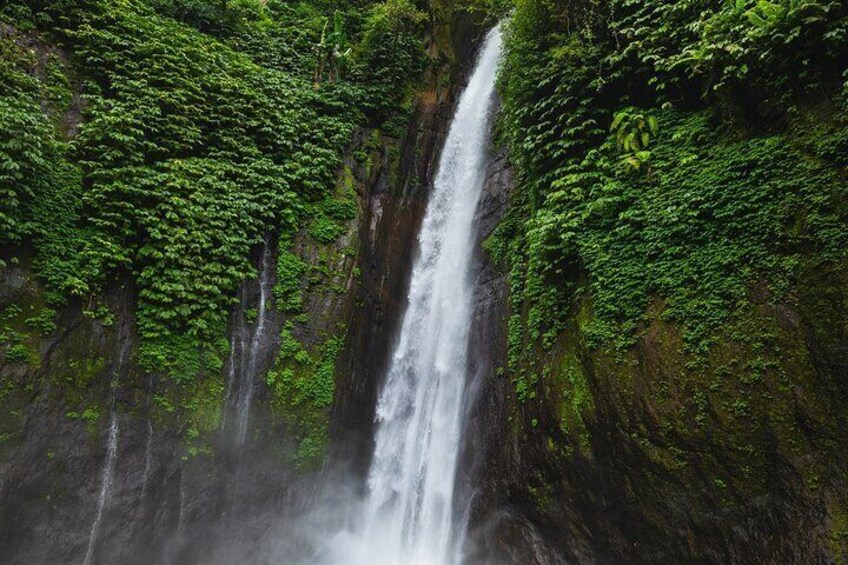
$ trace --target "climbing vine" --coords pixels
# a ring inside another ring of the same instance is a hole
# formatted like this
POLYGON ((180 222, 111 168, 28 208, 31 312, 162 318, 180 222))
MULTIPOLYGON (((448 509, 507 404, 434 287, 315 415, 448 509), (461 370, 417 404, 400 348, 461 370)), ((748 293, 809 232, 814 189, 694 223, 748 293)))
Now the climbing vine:
POLYGON ((355 128, 403 113, 403 100, 423 65, 423 13, 407 0, 344 3, 177 0, 64 0, 60 2, 9 2, 2 7, 0 132, 0 242, 16 244, 30 238, 36 243, 36 266, 56 304, 77 297, 88 301, 117 276, 131 279, 138 288, 137 325, 142 338, 141 362, 150 370, 163 370, 182 380, 219 367, 226 348, 218 344, 241 280, 255 275, 250 252, 270 233, 293 233, 306 228, 319 242, 331 242, 341 234, 340 224, 356 213, 349 201, 334 199, 332 193, 343 153, 355 128), (335 41, 329 63, 321 45, 335 41))
POLYGON ((519 395, 526 399, 537 378, 540 349, 552 348, 581 303, 591 303, 591 316, 582 321, 589 345, 627 347, 637 339, 652 306, 660 303, 663 317, 681 325, 689 353, 700 357, 708 352, 718 329, 747 303, 753 287, 764 285, 772 302, 791 301, 800 271, 809 263, 844 265, 847 239, 845 196, 846 130, 848 126, 843 59, 848 51, 848 10, 839 2, 741 1, 614 2, 518 0, 506 31, 506 60, 499 83, 505 106, 498 133, 516 167, 520 184, 511 211, 486 246, 510 276, 513 313, 509 330, 510 363, 519 395))

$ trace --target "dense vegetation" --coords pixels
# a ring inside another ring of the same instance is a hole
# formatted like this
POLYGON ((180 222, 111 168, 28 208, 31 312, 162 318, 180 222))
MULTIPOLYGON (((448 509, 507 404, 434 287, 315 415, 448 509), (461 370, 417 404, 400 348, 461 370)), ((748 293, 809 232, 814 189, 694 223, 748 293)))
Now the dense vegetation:
POLYGON ((591 303, 591 320, 585 325, 590 344, 625 348, 636 341, 651 314, 679 323, 693 364, 703 361, 723 324, 744 310, 754 287, 761 287, 771 303, 793 302, 800 274, 810 269, 845 268, 848 231, 845 173, 848 162, 848 77, 844 63, 848 50, 848 9, 843 2, 795 0, 633 2, 519 0, 507 29, 507 58, 501 81, 505 108, 499 134, 518 170, 520 186, 510 215, 487 244, 494 258, 509 269, 514 314, 510 324, 510 359, 520 397, 529 396, 540 375, 533 367, 540 349, 552 347, 580 301, 591 303))
POLYGON ((341 158, 355 128, 405 119, 409 87, 423 69, 423 13, 409 0, 326 2, 175 0, 64 0, 57 2, 5 2, 0 13, 0 242, 5 263, 30 255, 54 305, 80 299, 89 310, 97 311, 97 296, 112 280, 132 281, 138 291, 137 321, 142 340, 141 361, 149 370, 163 370, 183 382, 209 369, 220 370, 225 348, 224 327, 240 281, 255 274, 250 252, 273 234, 295 234, 308 226, 317 241, 330 242, 341 233, 336 223, 350 218, 350 202, 336 200, 333 192, 341 158))
MULTIPOLYGON (((266 432, 280 468, 312 469, 322 461, 336 389, 338 357, 360 329, 342 317, 371 302, 350 292, 366 264, 356 257, 365 184, 379 177, 395 185, 402 162, 424 157, 422 148, 402 143, 421 76, 441 48, 474 27, 451 10, 474 13, 475 22, 503 20, 506 50, 499 82, 502 110, 496 126, 496 150, 504 150, 516 174, 508 212, 484 247, 509 282, 508 360, 488 386, 514 386, 515 398, 486 394, 509 407, 508 460, 491 459, 498 486, 516 509, 534 505, 542 533, 577 523, 596 543, 619 542, 634 560, 678 540, 690 558, 705 548, 732 548, 730 529, 750 543, 783 536, 766 521, 744 522, 734 512, 750 511, 798 527, 794 509, 809 510, 837 561, 848 553, 848 496, 845 489, 845 320, 848 261, 848 2, 825 0, 5 0, 0 7, 0 267, 23 291, 0 304, 0 451, 13 448, 43 396, 56 399, 71 428, 103 437, 107 400, 121 413, 145 409, 156 428, 182 434, 181 458, 208 453, 227 407, 226 374, 230 330, 256 327, 256 258, 271 245, 275 269, 272 299, 279 349, 262 379, 269 395, 266 432), (118 382, 113 355, 128 339, 115 321, 127 319, 120 307, 132 310, 139 341, 127 379, 118 382), (598 512, 616 496, 629 505, 598 512), (698 527, 705 516, 724 538, 698 527), (15 280, 21 272, 36 274, 38 282, 15 280)), ((427 87, 457 78, 435 71, 427 87)), ((441 100, 442 90, 432 89, 420 98, 441 100)))
MULTIPOLYGON (((421 39, 428 6, 408 0, 366 1, 63 0, 59 2, 7 2, 0 13, 0 241, 3 263, 29 257, 47 286, 49 303, 38 316, 49 321, 53 307, 79 299, 92 314, 109 318, 97 295, 114 280, 133 282, 138 292, 137 316, 144 366, 186 382, 208 369, 219 372, 225 352, 224 327, 241 281, 255 274, 251 254, 264 241, 280 241, 276 296, 279 309, 295 316, 302 309, 301 280, 311 268, 289 250, 295 234, 305 233, 318 243, 331 244, 356 212, 351 195, 335 191, 341 158, 355 128, 373 124, 396 130, 408 114, 408 92, 425 65, 421 39)), ((513 313, 510 323, 510 361, 520 396, 533 395, 538 352, 554 345, 581 300, 591 302, 590 342, 623 349, 635 342, 651 311, 679 323, 694 364, 708 353, 719 328, 746 306, 753 286, 762 286, 772 302, 792 301, 799 273, 825 265, 843 268, 847 244, 845 176, 848 153, 848 84, 843 61, 848 54, 848 12, 841 2, 796 0, 681 0, 663 3, 531 0, 464 0, 456 6, 497 19, 508 13, 506 59, 500 84, 505 106, 498 133, 520 175, 511 213, 487 244, 493 258, 510 272, 513 313)), ((27 358, 19 339, 11 334, 12 357, 27 358)))

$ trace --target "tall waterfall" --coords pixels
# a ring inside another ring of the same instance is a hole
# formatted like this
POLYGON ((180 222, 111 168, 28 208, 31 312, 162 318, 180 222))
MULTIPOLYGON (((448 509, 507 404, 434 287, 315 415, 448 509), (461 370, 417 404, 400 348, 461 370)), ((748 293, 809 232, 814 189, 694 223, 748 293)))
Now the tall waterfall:
POLYGON ((334 544, 332 562, 362 565, 448 565, 461 561, 460 548, 464 529, 454 492, 468 362, 469 329, 472 315, 472 287, 470 276, 474 230, 473 221, 483 185, 485 163, 490 140, 490 121, 496 74, 502 43, 499 27, 489 32, 471 79, 460 100, 445 145, 419 237, 419 250, 412 274, 407 307, 399 337, 377 407, 377 428, 373 458, 368 478, 368 493, 354 531, 340 536, 334 544))

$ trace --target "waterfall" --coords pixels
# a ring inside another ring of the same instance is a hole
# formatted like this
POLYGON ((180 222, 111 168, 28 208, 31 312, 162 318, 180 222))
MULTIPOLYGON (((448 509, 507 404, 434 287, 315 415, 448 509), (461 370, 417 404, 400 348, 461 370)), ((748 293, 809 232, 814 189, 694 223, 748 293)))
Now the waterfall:
POLYGON ((84 562, 85 565, 90 565, 92 562, 105 506, 111 493, 112 486, 114 479, 114 473, 117 456, 118 426, 117 417, 113 407, 110 414, 110 420, 106 460, 102 472, 101 485, 96 513, 90 532, 89 539, 84 562))
MULTIPOLYGON (((268 304, 272 288, 272 266, 271 247, 267 239, 263 244, 259 276, 259 296, 256 321, 249 344, 245 343, 246 329, 241 318, 243 314, 243 302, 239 309, 230 342, 230 355, 227 373, 227 388, 226 392, 227 404, 231 403, 235 421, 235 445, 240 451, 246 442, 249 423, 249 418, 254 390, 256 368, 266 331, 268 315, 268 304)), ((225 407, 222 423, 223 428, 227 427, 229 410, 225 407)))
POLYGON ((230 412, 229 408, 233 397, 237 378, 239 351, 244 349, 243 328, 244 300, 242 297, 239 306, 236 310, 234 323, 230 340, 230 346, 225 393, 225 408, 222 414, 221 429, 227 429, 230 412), (241 337, 240 341, 236 340, 241 337))
POLYGON ((152 373, 148 380, 147 387, 146 406, 147 416, 146 423, 147 433, 145 442, 144 459, 144 466, 141 479, 140 504, 143 509, 147 503, 146 499, 148 484, 153 466, 153 449, 154 431, 152 421, 152 401, 154 394, 154 377, 152 373))
POLYGON ((110 407, 110 417, 106 459, 101 474, 101 483, 95 517, 91 527, 84 561, 84 565, 88 565, 92 563, 103 517, 104 510, 111 496, 117 459, 119 426, 115 403, 116 403, 115 394, 117 386, 117 381, 120 377, 124 366, 130 341, 125 336, 122 343, 118 361, 113 375, 114 379, 112 385, 112 397, 110 407))
POLYGON ((329 561, 339 564, 376 565, 447 565, 461 561, 460 548, 465 527, 454 492, 468 364, 468 348, 472 309, 471 263, 474 240, 474 218, 484 179, 484 170, 490 139, 490 124, 496 74, 501 52, 501 33, 499 27, 489 32, 468 86, 461 96, 445 145, 419 236, 419 247, 411 278, 408 301, 398 340, 378 402, 375 447, 367 484, 368 492, 354 531, 339 534, 331 544, 329 561))

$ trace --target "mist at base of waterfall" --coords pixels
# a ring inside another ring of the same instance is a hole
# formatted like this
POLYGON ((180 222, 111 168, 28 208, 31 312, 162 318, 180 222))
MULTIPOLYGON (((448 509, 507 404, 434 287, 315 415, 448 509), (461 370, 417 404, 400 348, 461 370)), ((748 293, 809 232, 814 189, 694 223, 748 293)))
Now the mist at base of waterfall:
MULTIPOLYGON (((474 220, 483 187, 485 167, 489 155, 495 82, 502 46, 500 26, 488 33, 469 82, 458 101, 423 219, 403 316, 378 400, 371 463, 366 475, 328 468, 322 477, 296 493, 282 512, 242 504, 238 515, 197 521, 179 535, 180 550, 171 556, 175 564, 183 554, 209 565, 247 563, 254 565, 457 565, 468 562, 467 556, 475 553, 466 534, 470 492, 458 492, 456 481, 469 382, 469 334, 474 314, 472 270, 476 241, 474 220)), ((239 485, 250 484, 250 470, 240 467, 239 485)), ((227 391, 238 390, 234 379, 227 391)), ((260 276, 260 302, 264 296, 260 276)))
POLYGON ((372 459, 364 491, 360 496, 330 497, 305 520, 301 532, 313 550, 307 562, 323 565, 451 565, 463 562, 468 501, 458 496, 455 488, 468 380, 469 332, 473 316, 471 272, 475 241, 474 217, 481 195, 489 147, 496 76, 502 48, 500 25, 488 33, 472 75, 457 104, 420 231, 404 316, 376 409, 376 429, 372 459))

